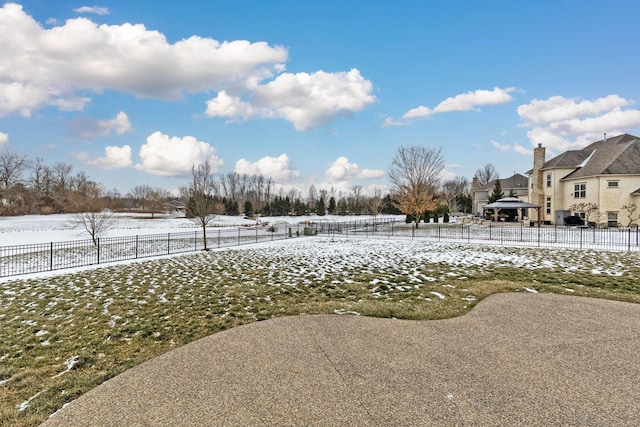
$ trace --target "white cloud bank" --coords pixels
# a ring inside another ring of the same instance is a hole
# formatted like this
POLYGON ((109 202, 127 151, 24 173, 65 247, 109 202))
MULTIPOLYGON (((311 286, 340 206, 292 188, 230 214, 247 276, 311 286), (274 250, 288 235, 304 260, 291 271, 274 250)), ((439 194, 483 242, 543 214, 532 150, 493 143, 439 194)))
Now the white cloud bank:
MULTIPOLYGON (((109 89, 130 93, 140 97, 170 100, 178 99, 186 93, 217 92, 217 96, 208 102, 205 114, 211 117, 225 117, 234 122, 254 117, 289 120, 298 130, 308 130, 361 110, 375 101, 371 82, 363 78, 357 69, 346 72, 283 73, 289 52, 284 47, 242 40, 220 42, 214 39, 192 36, 171 44, 161 32, 147 29, 143 24, 101 25, 83 17, 68 20, 63 24, 46 30, 17 4, 7 3, 0 10, 0 34, 4 35, 0 52, 0 117, 15 113, 29 118, 35 110, 49 106, 68 111, 81 111, 90 100, 88 95, 109 89)), ((85 13, 104 13, 109 11, 96 7, 82 7, 75 11, 85 13)))
POLYGON ((361 76, 359 70, 353 69, 348 72, 327 73, 322 71, 311 73, 283 73, 267 83, 255 85, 246 96, 251 100, 246 102, 241 96, 232 96, 223 91, 207 102, 206 115, 210 117, 225 117, 232 121, 243 121, 255 116, 262 118, 280 118, 291 122, 298 131, 308 130, 333 121, 342 116, 350 117, 354 112, 362 110, 375 101, 372 91, 372 83, 361 76))
POLYGON ((385 172, 381 170, 361 168, 357 163, 351 163, 347 157, 341 156, 336 159, 325 172, 326 181, 330 183, 342 181, 349 181, 353 179, 376 179, 384 176, 385 172))
POLYGON ((83 6, 78 8, 74 9, 74 12, 81 13, 93 14, 102 15, 108 15, 110 14, 110 10, 106 7, 92 6, 83 6))
POLYGON ((6 133, 0 132, 0 148, 9 143, 9 135, 6 133))
POLYGON ((208 161, 214 172, 225 163, 217 155, 215 148, 205 142, 199 141, 194 136, 170 137, 158 131, 149 136, 139 152, 141 163, 136 165, 136 168, 155 175, 171 177, 188 175, 193 165, 198 165, 208 161))
POLYGON ((291 164, 289 157, 285 154, 275 157, 266 156, 253 163, 245 159, 241 159, 236 162, 234 171, 239 174, 256 175, 262 175, 268 178, 272 178, 276 183, 290 182, 300 177, 300 172, 294 169, 291 164))
POLYGON ((128 117, 125 112, 119 112, 114 119, 106 120, 100 120, 91 118, 81 117, 72 120, 67 126, 67 131, 73 136, 81 138, 90 139, 108 136, 113 132, 117 135, 122 135, 132 130, 132 126, 128 117))
POLYGON ((406 120, 411 119, 424 119, 436 114, 450 112, 477 111, 479 106, 494 105, 510 102, 513 98, 510 94, 516 90, 514 87, 504 88, 494 87, 494 90, 476 90, 450 97, 440 103, 432 109, 424 106, 417 107, 410 110, 401 117, 406 120))
POLYGON ((87 160, 86 164, 99 169, 109 170, 123 168, 131 166, 133 165, 131 148, 128 144, 122 147, 112 146, 105 147, 105 156, 97 159, 87 160))
POLYGON ((602 139, 605 132, 611 137, 632 129, 640 127, 640 110, 631 108, 632 101, 614 94, 594 100, 581 100, 577 98, 565 98, 561 96, 554 96, 544 100, 533 99, 529 104, 519 106, 517 110, 523 122, 523 126, 531 129, 526 134, 534 147, 540 144, 555 151, 564 151, 574 149, 579 149, 595 141, 602 139))

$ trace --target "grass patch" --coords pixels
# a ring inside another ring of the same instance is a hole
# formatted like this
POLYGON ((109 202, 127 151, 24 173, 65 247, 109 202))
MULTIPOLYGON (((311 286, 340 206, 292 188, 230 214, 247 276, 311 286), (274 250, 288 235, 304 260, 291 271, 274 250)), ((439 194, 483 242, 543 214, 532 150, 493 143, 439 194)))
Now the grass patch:
POLYGON ((341 240, 316 238, 278 242, 250 247, 178 256, 37 279, 0 282, 0 425, 30 426, 37 425, 62 406, 99 384, 133 366, 179 346, 216 332, 251 322, 289 315, 328 313, 355 313, 370 316, 410 319, 440 319, 463 315, 488 295, 501 292, 548 292, 640 302, 640 272, 638 254, 554 249, 506 248, 415 241, 341 240))

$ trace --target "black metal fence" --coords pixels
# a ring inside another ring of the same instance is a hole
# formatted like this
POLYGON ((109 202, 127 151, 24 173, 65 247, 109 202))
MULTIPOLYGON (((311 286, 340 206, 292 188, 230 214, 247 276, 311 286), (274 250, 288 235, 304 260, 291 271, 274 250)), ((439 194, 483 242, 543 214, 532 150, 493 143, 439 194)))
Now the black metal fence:
MULTIPOLYGON (((486 224, 422 224, 418 227, 392 219, 368 219, 346 222, 319 221, 314 223, 290 225, 278 225, 273 228, 261 226, 232 229, 207 229, 206 247, 210 249, 321 234, 335 237, 340 236, 344 237, 430 239, 440 241, 456 241, 470 243, 523 246, 634 251, 640 251, 640 232, 638 228, 595 228, 556 226, 531 227, 526 225, 486 224)), ((102 238, 95 244, 90 240, 84 240, 8 246, 0 247, 0 277, 49 271, 188 252, 205 249, 204 234, 200 231, 102 238)))
MULTIPOLYGON (((92 240, 84 240, 18 245, 0 247, 0 277, 33 273, 108 263, 113 262, 181 253, 202 250, 206 248, 202 230, 200 231, 101 238, 94 244, 92 240)), ((272 227, 257 226, 232 229, 207 229, 206 238, 206 246, 209 249, 283 239, 314 234, 313 229, 308 226, 283 224, 272 227)))
POLYGON ((550 247, 628 251, 640 251, 640 232, 638 227, 605 227, 531 226, 523 224, 497 224, 493 223, 475 224, 420 224, 418 228, 414 224, 392 221, 366 220, 348 223, 318 224, 318 232, 334 236, 384 238, 398 238, 431 239, 441 241, 460 241, 470 243, 543 247, 550 247))

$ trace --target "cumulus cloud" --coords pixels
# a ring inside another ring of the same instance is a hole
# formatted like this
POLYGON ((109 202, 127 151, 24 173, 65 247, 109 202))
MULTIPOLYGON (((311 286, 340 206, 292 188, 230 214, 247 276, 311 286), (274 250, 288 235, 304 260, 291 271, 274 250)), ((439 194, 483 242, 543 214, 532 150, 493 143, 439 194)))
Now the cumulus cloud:
POLYGON ((8 144, 9 140, 9 135, 6 133, 0 132, 0 148, 5 145, 8 144))
POLYGON ((308 130, 334 121, 340 117, 351 117, 353 113, 362 110, 375 101, 375 96, 371 93, 373 89, 371 82, 363 77, 356 68, 346 72, 338 72, 330 73, 322 71, 311 73, 282 73, 272 80, 262 84, 257 84, 244 96, 251 101, 243 100, 241 96, 230 97, 226 92, 222 92, 207 102, 206 115, 212 117, 227 117, 232 121, 245 120, 253 116, 276 119, 284 119, 292 123, 297 131, 308 130))
POLYGON ((375 179, 383 177, 385 173, 384 171, 380 170, 361 168, 357 163, 351 163, 347 157, 341 156, 336 159, 325 172, 325 176, 328 182, 335 182, 349 180, 358 178, 361 179, 375 179))
POLYGON ((300 177, 300 172, 293 168, 287 154, 282 154, 281 156, 275 157, 266 156, 253 163, 245 159, 241 159, 236 162, 234 171, 239 174, 256 175, 262 175, 268 178, 272 178, 275 182, 288 182, 296 179, 300 177))
POLYGON ((391 117, 387 117, 383 122, 381 126, 383 128, 389 127, 404 126, 408 125, 408 122, 404 122, 394 121, 391 117))
POLYGON ((528 149, 517 143, 513 144, 502 144, 492 139, 491 143, 493 147, 501 151, 514 151, 517 153, 528 156, 532 156, 534 150, 528 149))
POLYGON ((288 54, 287 49, 262 42, 253 43, 243 40, 222 42, 209 38, 194 36, 170 44, 162 33, 147 29, 143 24, 99 25, 86 18, 69 19, 62 25, 45 29, 17 4, 7 3, 0 10, 0 32, 3 36, 3 45, 0 51, 0 66, 0 117, 16 112, 28 118, 34 110, 47 106, 53 106, 63 110, 82 110, 90 99, 85 94, 110 89, 128 92, 138 96, 162 99, 176 99, 186 92, 220 91, 229 88, 250 86, 283 70, 288 54))
POLYGON ((94 14, 101 15, 109 15, 110 13, 109 9, 107 7, 91 6, 83 6, 78 8, 74 9, 75 12, 80 13, 94 14))
POLYGON ((136 168, 155 175, 164 176, 184 176, 189 174, 192 166, 202 164, 208 161, 214 171, 225 163, 218 156, 215 148, 205 142, 199 141, 194 136, 174 137, 170 137, 158 131, 148 137, 145 144, 141 148, 139 154, 142 163, 136 165, 136 168))
POLYGON ((633 102, 617 95, 610 95, 594 100, 581 100, 577 98, 565 98, 561 96, 554 96, 544 100, 533 99, 529 104, 519 106, 517 111, 523 122, 522 126, 530 128, 527 135, 533 146, 541 144, 553 150, 562 151, 582 148, 592 142, 601 139, 605 132, 611 136, 626 132, 627 130, 640 127, 640 110, 632 108, 633 102))
POLYGON ((133 165, 132 156, 132 151, 130 145, 125 145, 121 147, 111 146, 105 147, 105 156, 100 158, 88 160, 87 159, 86 164, 101 169, 109 170, 129 167, 133 165))
POLYGON ((106 120, 100 120, 91 118, 81 117, 75 119, 68 123, 67 128, 68 133, 73 136, 86 139, 90 139, 107 136, 113 132, 117 135, 122 135, 132 130, 132 127, 128 117, 125 112, 119 112, 114 119, 106 120))
POLYGON ((403 115, 403 119, 423 119, 439 113, 467 111, 477 110, 479 106, 503 104, 511 101, 513 98, 510 94, 516 90, 514 87, 504 88, 494 87, 494 90, 476 90, 450 97, 440 103, 432 109, 424 106, 420 106, 412 109, 403 115))

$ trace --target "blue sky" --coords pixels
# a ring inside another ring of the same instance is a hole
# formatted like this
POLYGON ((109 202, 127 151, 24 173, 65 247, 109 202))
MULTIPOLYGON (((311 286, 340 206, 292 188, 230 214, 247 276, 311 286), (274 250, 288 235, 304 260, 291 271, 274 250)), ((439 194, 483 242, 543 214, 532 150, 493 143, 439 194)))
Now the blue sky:
POLYGON ((261 173, 286 188, 295 187, 305 194, 310 185, 347 192, 356 184, 366 188, 387 184, 385 173, 398 146, 417 145, 442 148, 446 166, 444 179, 462 175, 470 179, 478 168, 492 162, 502 178, 530 170, 532 148, 543 143, 551 156, 621 132, 640 135, 640 25, 640 3, 632 0, 585 1, 313 1, 212 1, 118 0, 87 3, 79 1, 31 0, 0 5, 0 148, 42 158, 49 165, 67 161, 109 189, 116 188, 123 194, 141 183, 173 190, 186 183, 190 166, 208 159, 220 172, 261 173))

